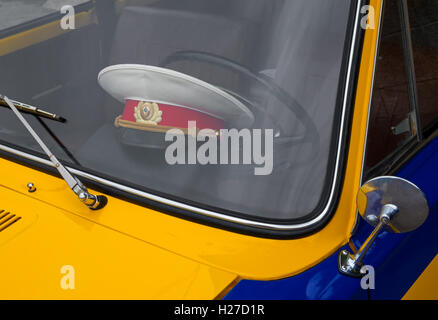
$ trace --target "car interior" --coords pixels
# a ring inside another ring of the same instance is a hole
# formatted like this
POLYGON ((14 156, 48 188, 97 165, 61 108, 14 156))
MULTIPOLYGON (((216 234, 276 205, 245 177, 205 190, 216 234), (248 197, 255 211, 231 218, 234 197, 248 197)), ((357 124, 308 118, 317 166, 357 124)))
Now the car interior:
MULTIPOLYGON (((320 192, 307 192, 316 186, 320 191, 325 179, 308 179, 305 186, 296 179, 283 182, 284 170, 305 176, 324 177, 327 163, 318 164, 312 150, 323 144, 326 153, 331 138, 330 134, 315 132, 311 141, 292 148, 279 148, 278 159, 296 158, 300 165, 280 162, 272 176, 265 178, 269 181, 253 178, 252 168, 245 166, 230 167, 196 166, 182 168, 163 164, 162 154, 149 150, 133 149, 121 144, 114 128, 114 119, 123 111, 123 105, 112 98, 99 87, 96 80, 99 71, 109 65, 125 63, 159 65, 175 52, 194 51, 206 53, 230 60, 254 74, 270 78, 278 87, 296 92, 291 95, 295 101, 309 99, 308 105, 299 108, 322 128, 331 132, 332 118, 316 110, 326 99, 335 101, 337 92, 331 88, 337 83, 337 66, 324 64, 327 55, 341 62, 344 39, 331 32, 330 21, 323 20, 329 33, 314 43, 309 35, 318 35, 319 30, 303 30, 299 48, 286 41, 295 22, 301 20, 308 21, 316 14, 308 6, 281 0, 213 0, 207 2, 202 0, 125 1, 118 13, 108 9, 109 1, 94 1, 98 24, 93 23, 78 29, 0 57, 0 67, 7 76, 0 79, 0 86, 11 98, 41 107, 67 118, 67 123, 44 121, 75 157, 69 157, 43 129, 37 131, 61 159, 110 174, 123 168, 123 177, 133 185, 143 186, 145 179, 154 181, 154 189, 186 199, 190 198, 205 199, 212 205, 240 208, 243 203, 275 211, 276 217, 289 216, 290 212, 285 205, 305 195, 310 199, 297 208, 298 215, 305 215, 319 200, 320 192), (280 194, 285 198, 274 208, 262 198, 254 199, 253 194, 258 192, 280 194), (313 97, 309 93, 310 87, 318 87, 323 94, 327 90, 327 96, 313 97), (290 197, 286 184, 292 184, 301 191, 290 197), (333 72, 333 79, 325 79, 317 75, 333 72), (295 4, 292 19, 287 8, 295 4), (325 45, 325 51, 315 50, 315 46, 325 45), (176 177, 170 186, 168 179, 169 175, 176 177), (296 80, 295 73, 307 76, 296 80), (296 170, 300 167, 307 167, 307 171, 296 170), (297 58, 290 64, 290 55, 297 58), (253 180, 248 190, 248 179, 253 180), (211 181, 217 181, 212 190, 211 181)), ((165 67, 185 73, 230 91, 251 97, 265 106, 265 113, 275 116, 287 136, 303 136, 304 127, 295 114, 286 108, 262 87, 248 84, 242 75, 213 64, 200 61, 175 61, 165 67)), ((0 139, 41 152, 9 110, 0 110, 0 139)), ((254 127, 269 128, 273 125, 269 117, 261 117, 254 127)), ((329 17, 341 21, 346 21, 347 12, 333 10, 339 16, 329 17)), ((337 3, 320 5, 321 14, 336 7, 337 3)), ((40 129, 37 120, 28 115, 29 122, 40 129)), ((84 5, 84 11, 90 10, 84 5)))
MULTIPOLYGON (((96 13, 103 12, 98 18, 102 23, 85 26, 75 32, 65 34, 31 46, 0 58, 2 73, 9 76, 1 80, 1 89, 14 99, 55 110, 69 120, 66 124, 49 123, 65 143, 75 152, 89 138, 92 131, 113 120, 122 110, 121 102, 116 101, 103 92, 96 82, 97 74, 104 66, 123 63, 158 65, 168 56, 176 51, 192 50, 211 53, 231 60, 243 65, 252 70, 268 69, 253 52, 260 53, 256 49, 265 25, 269 23, 264 17, 272 17, 266 12, 280 7, 280 1, 257 0, 211 1, 193 0, 171 1, 173 0, 146 1, 128 1, 118 15, 111 15, 108 10, 99 10, 99 6, 108 6, 107 1, 97 1, 96 13), (49 62, 53 70, 47 70, 45 61, 49 62), (18 78, 22 88, 13 85, 18 78), (60 97, 64 99, 61 107, 58 102, 60 97), (29 74, 38 75, 38 81, 33 77, 29 74), (78 108, 83 109, 83 113, 77 113, 78 108), (63 126, 63 130, 56 130, 58 126, 63 126), (17 65, 16 61, 27 61, 17 65), (78 127, 82 128, 81 132, 76 132, 78 127), (107 52, 101 52, 103 47, 107 52), (56 47, 55 51, 49 49, 56 47)), ((217 67, 183 60, 169 67, 217 85, 237 90, 241 83, 236 75, 217 67)), ((9 121, 7 111, 1 110, 6 127, 14 121, 9 121)))
MULTIPOLYGON (((408 82, 399 11, 395 0, 388 0, 386 4, 384 15, 383 25, 376 71, 368 134, 366 169, 372 171, 373 167, 378 166, 381 161, 392 154, 398 147, 402 146, 413 134, 409 127, 405 125, 411 110, 408 92, 408 82)), ((435 2, 419 0, 409 2, 409 13, 417 89, 421 123, 420 127, 424 130, 434 125, 433 120, 436 113, 436 104, 433 97, 437 86, 438 64, 438 22, 437 18, 438 6, 435 2)))
MULTIPOLYGON (((280 0, 127 0, 115 10, 112 1, 86 1, 76 7, 76 13, 94 11, 96 22, 34 44, 0 57, 0 87, 3 93, 16 100, 41 107, 67 118, 66 124, 43 120, 76 158, 72 160, 45 130, 37 131, 59 157, 68 162, 99 169, 110 174, 119 166, 124 167, 126 180, 141 186, 144 179, 153 179, 156 189, 185 196, 181 191, 182 186, 187 195, 199 194, 199 198, 210 198, 211 180, 221 175, 215 196, 220 195, 221 201, 210 199, 211 203, 219 204, 230 199, 234 203, 253 202, 258 208, 277 210, 277 217, 288 216, 289 212, 278 212, 288 206, 273 208, 262 199, 254 200, 250 193, 235 192, 247 187, 248 168, 240 170, 196 166, 182 170, 176 167, 163 166, 162 155, 148 150, 135 150, 121 144, 114 128, 114 119, 123 111, 123 105, 105 93, 95 80, 99 71, 109 65, 129 63, 163 66, 192 76, 234 93, 253 99, 265 108, 264 113, 280 119, 278 124, 288 135, 303 134, 303 126, 294 113, 288 110, 260 85, 250 85, 243 75, 213 63, 184 59, 166 62, 167 58, 179 52, 193 51, 207 53, 233 62, 255 74, 271 79, 277 86, 291 92, 296 101, 304 101, 304 109, 320 128, 327 128, 327 132, 319 132, 318 143, 326 147, 330 143, 331 118, 319 112, 317 107, 322 101, 307 102, 304 96, 306 91, 316 87, 324 88, 324 82, 317 75, 328 73, 330 67, 321 63, 329 56, 342 55, 333 44, 345 41, 331 36, 329 23, 326 37, 318 39, 319 45, 325 45, 325 51, 317 54, 303 32, 300 48, 291 47, 286 40, 294 22, 312 17, 304 8, 291 15, 288 9, 291 2, 280 0), (176 178, 172 188, 166 181, 162 172, 172 172, 176 178), (294 73, 312 75, 295 84, 294 73), (314 55, 311 65, 306 57, 310 54, 314 55)), ((409 111, 406 72, 404 67, 398 11, 394 9, 396 1, 390 0, 386 9, 374 90, 367 151, 367 167, 372 167, 409 136, 409 132, 396 133, 395 128, 406 118, 409 111)), ((437 24, 433 13, 422 12, 423 1, 412 1, 411 6, 411 22, 419 95, 424 125, 435 107, 432 99, 438 73, 437 50, 437 24)), ((291 182, 286 183, 277 177, 300 166, 279 166, 268 179, 271 187, 266 191, 266 181, 252 181, 251 190, 284 195, 284 201, 291 203, 311 190, 315 190, 315 185, 291 182), (283 191, 295 184, 301 190, 295 198, 283 191)), ((10 110, 0 108, 0 139, 39 152, 39 147, 22 127, 10 110)), ((312 142, 292 149, 280 150, 280 157, 303 156, 304 160, 311 154, 312 142)), ((325 166, 319 167, 307 160, 308 171, 301 172, 301 177, 324 175, 325 166)), ((0 31, 0 39, 25 31, 27 24, 0 31)), ((272 127, 271 117, 259 117, 254 127, 272 127)), ((309 201, 297 211, 306 212, 318 202, 318 197, 309 201)), ((34 127, 41 127, 33 116, 25 116, 34 127)), ((29 28, 37 27, 39 22, 31 21, 29 28)), ((347 13, 339 12, 338 20, 347 13)), ((53 20, 61 18, 55 14, 53 20)), ((40 22, 47 23, 47 17, 40 22)))

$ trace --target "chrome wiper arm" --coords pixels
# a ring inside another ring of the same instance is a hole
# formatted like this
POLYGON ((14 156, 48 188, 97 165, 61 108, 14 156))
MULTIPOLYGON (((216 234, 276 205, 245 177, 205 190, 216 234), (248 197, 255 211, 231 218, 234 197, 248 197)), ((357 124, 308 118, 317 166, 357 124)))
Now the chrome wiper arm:
POLYGON ((93 210, 97 210, 103 208, 107 203, 107 198, 102 195, 94 195, 88 192, 87 188, 83 185, 79 179, 71 174, 67 168, 63 166, 60 162, 56 157, 45 144, 34 130, 23 116, 13 102, 5 96, 0 94, 0 99, 6 102, 7 104, 15 114, 20 121, 25 127, 47 155, 54 166, 58 171, 62 177, 66 182, 70 188, 78 197, 83 203, 93 210))
MULTIPOLYGON (((17 109, 22 112, 35 115, 41 117, 60 122, 66 122, 66 119, 53 113, 48 112, 37 107, 22 103, 22 102, 17 101, 10 99, 9 100, 16 108, 17 109)), ((0 106, 8 108, 10 107, 1 94, 0 95, 0 106)))

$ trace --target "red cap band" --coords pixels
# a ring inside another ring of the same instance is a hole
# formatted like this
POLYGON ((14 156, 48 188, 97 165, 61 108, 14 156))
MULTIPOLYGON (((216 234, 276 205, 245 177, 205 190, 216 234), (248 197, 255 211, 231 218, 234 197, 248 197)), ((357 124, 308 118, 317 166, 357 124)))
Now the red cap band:
MULTIPOLYGON (((173 127, 187 129, 189 121, 196 121, 196 127, 199 129, 208 129, 219 130, 224 128, 224 121, 210 115, 197 111, 183 107, 159 103, 157 103, 159 109, 162 113, 161 117, 161 121, 157 124, 161 126, 173 127)), ((128 121, 137 122, 135 115, 135 110, 141 101, 128 99, 125 104, 125 108, 122 117, 123 120, 128 121)))

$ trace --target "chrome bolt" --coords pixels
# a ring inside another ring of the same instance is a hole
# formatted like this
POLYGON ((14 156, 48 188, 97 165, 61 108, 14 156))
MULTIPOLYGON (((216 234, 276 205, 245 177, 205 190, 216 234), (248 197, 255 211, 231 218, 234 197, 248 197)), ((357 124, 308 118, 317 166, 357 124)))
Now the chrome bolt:
POLYGON ((28 192, 32 193, 36 191, 37 190, 35 186, 32 182, 31 182, 27 184, 28 190, 28 192))
POLYGON ((85 201, 89 198, 87 196, 84 192, 80 192, 78 196, 79 199, 84 202, 85 201))
POLYGON ((375 215, 368 215, 366 218, 367 221, 372 224, 375 223, 377 223, 378 219, 379 218, 375 215))

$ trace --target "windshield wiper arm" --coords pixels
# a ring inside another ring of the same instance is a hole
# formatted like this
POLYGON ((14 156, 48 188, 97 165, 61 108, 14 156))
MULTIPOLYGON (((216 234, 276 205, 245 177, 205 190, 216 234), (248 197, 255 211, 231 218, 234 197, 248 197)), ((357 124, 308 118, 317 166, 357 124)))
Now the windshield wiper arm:
MULTIPOLYGON (((22 103, 21 102, 9 99, 9 100, 19 111, 30 114, 45 118, 56 121, 61 122, 66 122, 66 119, 53 113, 51 113, 36 107, 22 103)), ((1 94, 0 95, 0 106, 8 108, 10 107, 1 94)))
POLYGON ((107 198, 103 195, 94 195, 89 193, 87 189, 78 178, 71 174, 69 170, 61 164, 61 162, 56 158, 34 130, 20 112, 13 102, 5 96, 0 94, 0 100, 6 101, 6 103, 12 110, 20 121, 25 127, 40 146, 47 155, 54 166, 58 171, 62 177, 66 182, 70 188, 86 206, 93 210, 97 210, 103 208, 107 203, 107 198))

